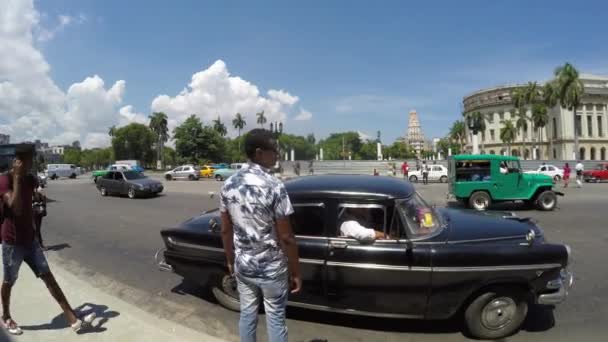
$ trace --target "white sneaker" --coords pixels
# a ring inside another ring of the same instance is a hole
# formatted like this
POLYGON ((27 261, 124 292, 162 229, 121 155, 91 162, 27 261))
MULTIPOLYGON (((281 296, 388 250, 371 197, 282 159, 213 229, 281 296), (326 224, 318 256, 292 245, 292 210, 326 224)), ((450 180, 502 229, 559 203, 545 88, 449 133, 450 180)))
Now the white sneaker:
POLYGON ((72 328, 74 332, 78 333, 91 326, 92 323, 96 317, 96 313, 92 312, 84 317, 82 320, 78 319, 76 323, 72 324, 71 327, 72 328))

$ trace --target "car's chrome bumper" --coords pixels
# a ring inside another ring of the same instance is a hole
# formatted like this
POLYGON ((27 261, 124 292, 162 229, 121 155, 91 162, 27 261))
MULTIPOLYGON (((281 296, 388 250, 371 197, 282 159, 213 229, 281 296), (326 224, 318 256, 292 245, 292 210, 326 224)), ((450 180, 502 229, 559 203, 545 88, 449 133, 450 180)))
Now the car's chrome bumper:
POLYGON ((548 282, 547 287, 551 289, 557 289, 557 291, 549 293, 544 293, 539 295, 537 299, 537 304, 548 305, 554 305, 562 303, 566 299, 573 284, 574 278, 572 272, 568 271, 567 269, 563 269, 560 273, 560 277, 556 279, 552 280, 548 282))

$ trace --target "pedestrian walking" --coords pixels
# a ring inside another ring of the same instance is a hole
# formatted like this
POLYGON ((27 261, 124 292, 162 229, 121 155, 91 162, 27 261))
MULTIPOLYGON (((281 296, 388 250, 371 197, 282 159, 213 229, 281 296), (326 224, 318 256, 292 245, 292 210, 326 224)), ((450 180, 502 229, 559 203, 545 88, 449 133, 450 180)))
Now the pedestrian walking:
POLYGON ((580 188, 582 187, 583 177, 584 166, 581 162, 580 159, 575 166, 576 174, 576 179, 577 187, 580 188))
POLYGON ((312 175, 314 174, 314 164, 313 166, 314 161, 312 160, 310 160, 309 163, 309 174, 312 175))
POLYGON ((379 173, 375 167, 373 171, 373 176, 379 176, 379 173))
POLYGON ((0 176, 0 205, 2 249, 4 278, 0 291, 2 302, 2 324, 10 334, 18 335, 23 332, 11 315, 10 309, 11 291, 17 279, 20 266, 25 261, 37 277, 41 278, 50 292, 62 309, 66 319, 73 330, 78 333, 90 325, 96 316, 95 312, 79 318, 66 299, 64 294, 51 271, 39 243, 35 238, 33 197, 37 184, 37 179, 28 172, 33 165, 33 148, 17 152, 12 168, 9 172, 0 176))
POLYGON ((278 156, 277 143, 272 132, 264 129, 252 129, 245 138, 245 147, 248 163, 232 176, 227 179, 220 193, 220 207, 222 226, 222 238, 229 273, 236 278, 240 301, 240 310, 239 333, 242 342, 255 342, 259 305, 262 298, 264 303, 269 341, 286 342, 288 338, 285 314, 289 289, 293 293, 299 292, 301 287, 301 278, 297 245, 290 223, 289 217, 294 211, 283 183, 267 171, 276 161, 278 156))
POLYGON ((396 168, 396 164, 394 163, 392 163, 392 172, 393 176, 396 176, 396 171, 397 173, 396 168))
POLYGON ((423 184, 428 184, 428 181, 429 167, 426 162, 426 160, 424 160, 422 166, 423 184))
POLYGON ((405 179, 408 179, 409 168, 409 164, 408 166, 407 161, 404 161, 402 165, 401 166, 401 171, 405 179))
POLYGON ((563 176, 564 188, 567 188, 568 186, 571 170, 568 163, 565 163, 563 170, 563 176))

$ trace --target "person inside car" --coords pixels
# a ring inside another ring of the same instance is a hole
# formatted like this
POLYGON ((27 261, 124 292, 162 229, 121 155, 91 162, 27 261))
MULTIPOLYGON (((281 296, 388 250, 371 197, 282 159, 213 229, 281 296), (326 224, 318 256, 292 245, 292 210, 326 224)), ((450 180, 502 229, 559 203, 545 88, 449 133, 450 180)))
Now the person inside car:
POLYGON ((371 211, 367 208, 346 208, 343 214, 344 219, 340 227, 340 237, 346 237, 353 238, 361 242, 365 242, 369 243, 379 239, 384 239, 388 238, 384 232, 373 229, 374 224, 371 217, 371 211))

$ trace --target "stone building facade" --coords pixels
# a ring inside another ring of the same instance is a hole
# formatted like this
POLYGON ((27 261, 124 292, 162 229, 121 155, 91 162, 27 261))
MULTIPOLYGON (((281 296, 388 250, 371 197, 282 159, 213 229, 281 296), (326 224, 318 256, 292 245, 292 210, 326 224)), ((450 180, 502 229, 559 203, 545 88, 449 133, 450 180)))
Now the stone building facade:
MULTIPOLYGON (((548 109, 549 122, 544 128, 534 129, 531 121, 528 122, 528 130, 524 132, 519 131, 511 147, 511 154, 527 159, 574 159, 574 129, 576 121, 579 144, 580 160, 608 160, 608 76, 600 76, 581 73, 580 78, 584 86, 584 94, 582 98, 582 104, 576 111, 576 119, 571 110, 564 109, 559 105, 548 109)), ((526 85, 508 85, 478 91, 465 97, 463 101, 465 114, 479 111, 486 116, 486 130, 479 136, 480 149, 481 153, 498 154, 507 154, 507 146, 500 140, 500 131, 505 120, 514 120, 514 107, 510 94, 513 89, 526 85)), ((472 134, 467 128, 465 149, 470 152, 472 148, 472 134)), ((531 118, 531 113, 528 108, 527 116, 531 118)))

